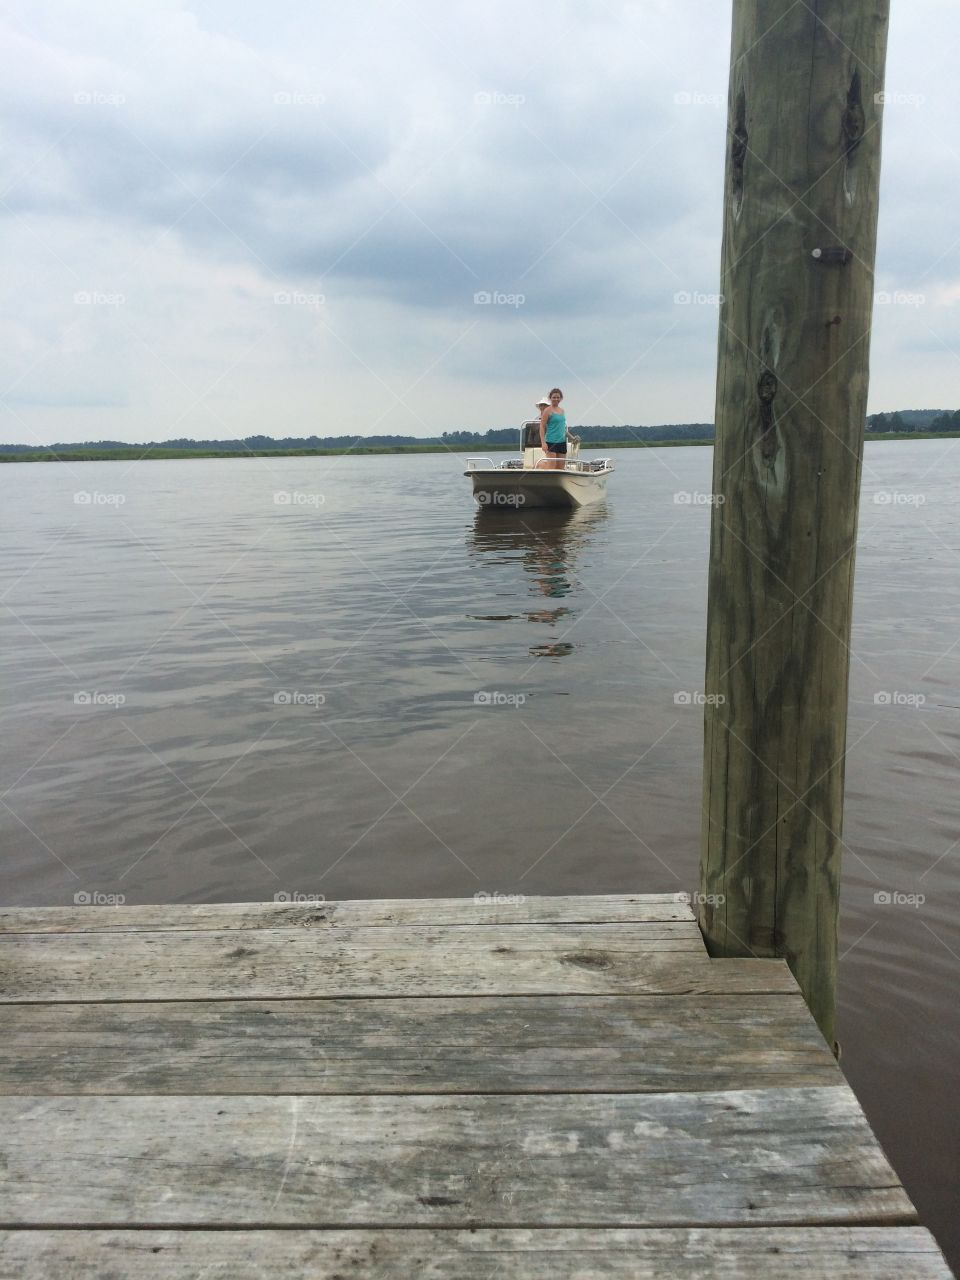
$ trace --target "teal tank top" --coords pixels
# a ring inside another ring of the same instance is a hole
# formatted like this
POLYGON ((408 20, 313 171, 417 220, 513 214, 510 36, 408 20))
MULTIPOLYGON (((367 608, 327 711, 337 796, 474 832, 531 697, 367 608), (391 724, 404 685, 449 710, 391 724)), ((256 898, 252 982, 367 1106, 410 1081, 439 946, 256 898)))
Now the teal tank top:
POLYGON ((547 421, 545 434, 547 443, 560 443, 566 440, 566 427, 565 412, 552 412, 547 421))

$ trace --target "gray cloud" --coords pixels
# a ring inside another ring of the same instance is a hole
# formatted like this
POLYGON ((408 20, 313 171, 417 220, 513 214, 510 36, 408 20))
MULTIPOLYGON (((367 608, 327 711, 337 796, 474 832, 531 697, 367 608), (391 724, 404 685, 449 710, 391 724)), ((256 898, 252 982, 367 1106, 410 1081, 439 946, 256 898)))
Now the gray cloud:
MULTIPOLYGON (((14 6, 0 96, 9 125, 2 185, 8 263, 0 378, 9 391, 5 439, 66 439, 97 435, 144 439, 160 433, 241 435, 300 420, 304 429, 366 430, 386 410, 418 435, 447 428, 451 404, 469 403, 474 428, 516 421, 541 383, 565 381, 595 421, 700 421, 712 415, 716 308, 675 303, 675 294, 717 291, 730 7, 694 0, 680 10, 662 3, 611 3, 595 13, 575 4, 448 8, 427 0, 342 11, 304 5, 279 12, 154 0, 123 13, 103 0, 78 8, 64 3, 14 6), (482 292, 523 297, 521 302, 474 304, 482 292), (124 302, 76 303, 82 291, 124 302)), ((888 83, 905 100, 887 108, 878 288, 923 293, 922 306, 877 308, 873 408, 956 402, 958 261, 954 216, 958 163, 943 127, 956 90, 947 51, 960 18, 943 0, 932 0, 894 20, 888 83), (932 14, 942 35, 932 56, 925 35, 932 14)))

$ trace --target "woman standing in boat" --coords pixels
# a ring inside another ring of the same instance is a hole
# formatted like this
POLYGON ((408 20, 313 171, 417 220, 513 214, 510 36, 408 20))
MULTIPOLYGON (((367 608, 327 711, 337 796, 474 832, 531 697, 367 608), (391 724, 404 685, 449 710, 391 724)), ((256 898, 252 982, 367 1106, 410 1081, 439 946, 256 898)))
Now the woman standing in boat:
POLYGON ((541 410, 540 425, 541 448, 548 458, 543 465, 545 469, 565 469, 568 438, 575 439, 568 433, 565 412, 559 408, 563 398, 563 392, 557 387, 549 392, 549 403, 541 410))

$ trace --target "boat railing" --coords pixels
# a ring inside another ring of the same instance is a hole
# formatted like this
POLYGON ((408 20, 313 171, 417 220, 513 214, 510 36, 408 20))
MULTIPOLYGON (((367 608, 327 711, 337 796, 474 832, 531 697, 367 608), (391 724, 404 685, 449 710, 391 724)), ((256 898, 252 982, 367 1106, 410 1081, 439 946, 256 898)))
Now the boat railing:
MULTIPOLYGON (((561 468, 548 468, 541 464, 547 460, 545 454, 537 467, 531 467, 525 464, 523 458, 511 458, 495 463, 491 457, 468 457, 466 461, 467 471, 482 470, 561 470, 561 468)), ((584 474, 603 472, 613 469, 613 460, 609 457, 591 459, 568 459, 562 471, 584 474)))
POLYGON ((613 459, 608 457, 593 459, 578 459, 568 462, 565 469, 581 472, 596 472, 609 470, 613 470, 613 459))

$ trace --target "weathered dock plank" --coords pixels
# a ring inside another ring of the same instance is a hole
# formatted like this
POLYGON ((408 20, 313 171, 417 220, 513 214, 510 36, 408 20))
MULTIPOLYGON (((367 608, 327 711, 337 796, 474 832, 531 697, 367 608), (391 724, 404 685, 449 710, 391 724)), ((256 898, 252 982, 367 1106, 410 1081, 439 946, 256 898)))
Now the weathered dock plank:
POLYGON ((272 902, 109 906, 87 905, 0 909, 0 932, 92 932, 170 929, 201 930, 319 927, 342 925, 365 926, 417 925, 470 926, 481 924, 693 922, 695 918, 686 894, 555 896, 531 896, 482 893, 472 898, 355 900, 310 902, 294 901, 272 902))
POLYGON ((0 1098, 0 1120, 6 1163, 0 1194, 0 1225, 15 1226, 426 1226, 661 1226, 915 1223, 916 1215, 848 1087, 693 1093, 314 1097, 285 1096, 0 1098))
POLYGON ((889 1277, 944 1280, 949 1270, 887 1162, 782 960, 709 960, 686 901, 633 895, 598 899, 320 904, 285 903, 7 912, 0 930, 0 1162, 0 1279, 127 1280, 226 1274, 237 1280, 277 1274, 321 1280, 455 1275, 466 1280, 583 1280, 596 1277, 889 1277))
POLYGON ((433 996, 519 994, 646 994, 791 992, 797 988, 783 960, 710 961, 697 938, 664 932, 696 927, 677 923, 640 925, 526 925, 522 930, 484 925, 473 929, 429 929, 425 927, 341 928, 323 935, 323 942, 306 930, 128 932, 100 934, 11 934, 0 937, 0 998, 7 1001, 146 1000, 348 996, 433 996))
POLYGON ((336 1280, 355 1275, 363 1280, 407 1280, 427 1276, 467 1280, 661 1280, 673 1276, 701 1280, 931 1280, 950 1280, 951 1273, 930 1234, 919 1227, 761 1227, 757 1228, 581 1229, 288 1231, 46 1230, 0 1232, 0 1280, 128 1280, 191 1280, 219 1276, 235 1280, 263 1280, 267 1276, 336 1280))
POLYGON ((679 996, 669 1001, 657 996, 461 997, 450 999, 360 999, 8 1005, 4 1010, 0 1054, 0 1094, 275 1093, 365 1093, 690 1091, 843 1084, 839 1069, 798 994, 679 996))

